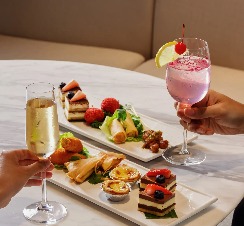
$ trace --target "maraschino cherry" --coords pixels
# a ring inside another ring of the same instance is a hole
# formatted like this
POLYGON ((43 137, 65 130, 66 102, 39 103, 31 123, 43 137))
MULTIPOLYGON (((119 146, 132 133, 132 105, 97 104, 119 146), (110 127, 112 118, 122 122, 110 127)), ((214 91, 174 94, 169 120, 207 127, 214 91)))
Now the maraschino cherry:
POLYGON ((181 55, 182 54, 186 51, 186 46, 183 42, 184 36, 185 25, 183 23, 182 32, 182 41, 177 43, 175 46, 175 52, 181 55))

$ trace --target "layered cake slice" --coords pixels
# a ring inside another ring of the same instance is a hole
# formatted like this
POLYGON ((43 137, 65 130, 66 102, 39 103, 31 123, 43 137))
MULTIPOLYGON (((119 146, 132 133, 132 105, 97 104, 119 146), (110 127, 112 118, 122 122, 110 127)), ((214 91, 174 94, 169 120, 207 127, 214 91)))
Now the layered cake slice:
POLYGON ((68 121, 79 121, 84 120, 84 116, 86 111, 89 107, 89 103, 87 99, 85 94, 81 91, 79 90, 75 93, 71 91, 65 97, 65 110, 64 108, 65 115, 68 121))
POLYGON ((168 213, 175 208, 175 194, 168 190, 162 187, 155 184, 148 184, 145 188, 145 190, 139 192, 139 197, 138 210, 145 213, 149 213, 158 216, 163 216, 168 213))
POLYGON ((153 169, 148 172, 141 178, 140 187, 140 191, 144 190, 148 183, 149 184, 154 184, 162 187, 174 192, 176 188, 176 175, 172 174, 170 170, 168 169, 153 169))
POLYGON ((61 84, 59 86, 59 97, 61 104, 64 109, 65 106, 65 96, 69 93, 67 92, 71 92, 75 93, 80 90, 81 92, 81 89, 77 81, 73 80, 70 81, 70 82, 66 84, 66 83, 61 82, 61 84))

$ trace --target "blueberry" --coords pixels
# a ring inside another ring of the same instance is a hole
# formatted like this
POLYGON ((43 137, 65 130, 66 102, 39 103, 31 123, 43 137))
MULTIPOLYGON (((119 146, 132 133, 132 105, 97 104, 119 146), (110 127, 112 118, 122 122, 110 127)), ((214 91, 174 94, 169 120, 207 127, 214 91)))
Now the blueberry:
POLYGON ((67 84, 62 82, 61 83, 59 86, 60 90, 61 89, 67 84))
POLYGON ((165 183, 165 177, 162 175, 157 175, 156 178, 156 182, 161 184, 164 183, 165 183))
POLYGON ((154 193, 154 198, 157 199, 163 199, 164 197, 164 193, 162 191, 158 190, 157 189, 154 193))
POLYGON ((70 92, 67 94, 67 98, 70 99, 76 94, 74 92, 70 92))

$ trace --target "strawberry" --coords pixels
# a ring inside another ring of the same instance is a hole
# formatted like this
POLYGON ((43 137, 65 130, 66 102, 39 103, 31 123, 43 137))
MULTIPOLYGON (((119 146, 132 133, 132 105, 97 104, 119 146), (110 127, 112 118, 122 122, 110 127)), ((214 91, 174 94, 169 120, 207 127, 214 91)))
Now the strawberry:
POLYGON ((112 114, 116 111, 115 110, 119 109, 120 106, 119 101, 114 98, 106 98, 102 101, 101 105, 101 109, 104 111, 108 112, 112 114))
POLYGON ((84 117, 85 121, 89 124, 94 123, 92 122, 99 121, 99 122, 103 121, 104 117, 104 113, 101 109, 97 108, 90 108, 86 110, 84 117))
POLYGON ((151 177, 153 176, 162 175, 166 178, 170 178, 171 172, 169 169, 154 169, 150 170, 148 173, 147 171, 147 176, 151 177))
POLYGON ((167 195, 171 195, 172 193, 172 192, 161 186, 153 184, 148 184, 145 189, 145 191, 148 195, 152 195, 154 194, 156 190, 162 191, 163 193, 167 195))

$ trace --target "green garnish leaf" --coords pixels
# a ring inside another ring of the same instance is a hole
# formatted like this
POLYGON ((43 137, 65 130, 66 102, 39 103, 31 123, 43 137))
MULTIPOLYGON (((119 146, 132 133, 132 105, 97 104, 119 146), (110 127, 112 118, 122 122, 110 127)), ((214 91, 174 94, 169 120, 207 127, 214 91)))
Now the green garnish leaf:
POLYGON ((58 170, 66 170, 67 169, 65 165, 62 165, 54 164, 54 168, 58 170))
POLYGON ((105 178, 109 178, 109 170, 108 172, 104 173, 106 174, 98 173, 93 172, 89 178, 88 181, 90 184, 96 184, 101 183, 103 182, 105 178))
POLYGON ((126 140, 128 142, 139 142, 143 140, 142 135, 143 134, 139 135, 137 136, 139 137, 127 137, 126 140))
POLYGON ((72 157, 68 160, 71 161, 76 161, 81 159, 77 156, 70 156, 72 157))
POLYGON ((148 219, 159 219, 174 218, 178 218, 178 217, 174 209, 172 210, 167 214, 161 217, 162 216, 157 216, 153 214, 148 213, 144 213, 147 220, 148 219))
POLYGON ((117 109, 114 114, 113 116, 115 116, 115 118, 116 118, 120 121, 125 121, 126 117, 127 117, 126 110, 124 109, 117 109))
POLYGON ((131 117, 133 121, 135 126, 137 129, 139 134, 142 134, 143 132, 143 125, 142 125, 140 117, 135 115, 131 114, 131 117))
POLYGON ((99 128, 103 123, 104 122, 95 121, 89 125, 94 128, 98 128, 99 130, 99 128))
POLYGON ((90 154, 87 148, 85 147, 82 148, 84 149, 80 152, 78 153, 82 155, 83 155, 87 158, 91 157, 90 156, 90 154))

